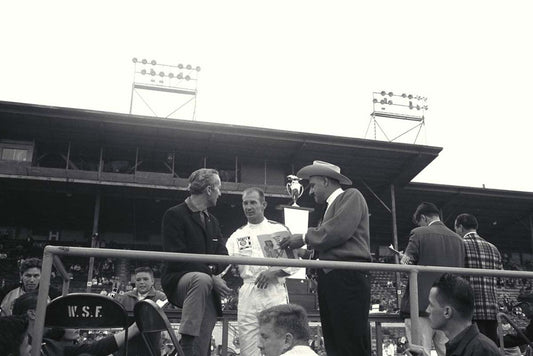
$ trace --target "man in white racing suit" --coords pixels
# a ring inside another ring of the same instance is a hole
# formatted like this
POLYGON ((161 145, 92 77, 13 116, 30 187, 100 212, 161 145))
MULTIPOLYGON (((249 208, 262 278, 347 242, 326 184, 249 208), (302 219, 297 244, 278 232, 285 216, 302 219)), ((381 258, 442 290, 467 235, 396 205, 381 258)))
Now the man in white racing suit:
MULTIPOLYGON (((260 356, 260 351, 258 347, 259 335, 259 327, 258 316, 261 311, 273 306, 288 303, 288 295, 285 283, 285 277, 296 272, 298 268, 285 268, 273 266, 238 265, 239 273, 243 280, 243 284, 239 290, 238 309, 238 321, 241 356, 260 356)), ((291 255, 287 256, 287 251, 279 250, 278 242, 290 233, 287 227, 282 224, 266 219, 264 215, 264 211, 267 205, 264 193, 260 188, 248 188, 243 192, 242 199, 243 211, 249 223, 238 229, 231 235, 226 244, 229 256, 259 257, 276 256, 283 258, 295 258, 292 251, 288 250, 291 255)))

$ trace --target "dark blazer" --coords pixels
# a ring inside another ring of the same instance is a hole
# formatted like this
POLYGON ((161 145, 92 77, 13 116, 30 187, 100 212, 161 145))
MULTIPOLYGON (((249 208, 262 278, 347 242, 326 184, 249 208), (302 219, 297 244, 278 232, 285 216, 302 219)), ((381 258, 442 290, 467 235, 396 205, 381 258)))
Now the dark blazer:
MULTIPOLYGON (((200 217, 201 212, 195 212, 191 211, 185 202, 168 209, 165 213, 162 222, 162 240, 163 250, 167 252, 175 252, 201 254, 214 254, 227 255, 226 242, 222 235, 218 221, 212 214, 208 213, 205 228, 200 217)), ((161 284, 164 291, 171 301, 174 299, 174 294, 180 278, 188 272, 202 272, 211 275, 221 273, 227 265, 216 265, 213 273, 209 268, 208 263, 188 262, 164 262, 162 268, 161 284)))
MULTIPOLYGON (((458 235, 447 227, 441 221, 437 221, 429 226, 418 227, 412 230, 409 237, 409 242, 405 252, 416 265, 464 267, 465 255, 465 247, 463 239, 458 235)), ((441 277, 443 273, 419 273, 418 280, 418 292, 419 316, 427 316, 426 310, 429 303, 428 298, 430 289, 435 281, 441 277)), ((400 310, 403 316, 410 317, 409 286, 402 298, 400 310)))

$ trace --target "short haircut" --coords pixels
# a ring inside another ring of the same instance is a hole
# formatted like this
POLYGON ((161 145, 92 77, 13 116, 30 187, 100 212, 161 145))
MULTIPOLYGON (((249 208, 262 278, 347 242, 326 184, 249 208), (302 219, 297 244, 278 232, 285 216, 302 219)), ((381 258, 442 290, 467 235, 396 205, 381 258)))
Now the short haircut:
POLYGON ((40 271, 42 268, 42 264, 41 259, 37 258, 29 258, 24 260, 23 260, 20 266, 20 273, 21 275, 29 269, 34 268, 38 268, 40 271))
POLYGON ((440 306, 447 304, 452 306, 457 311, 461 318, 471 320, 474 312, 474 293, 472 288, 466 280, 460 277, 447 273, 446 273, 432 285, 437 289, 436 299, 442 305, 440 306))
POLYGON ((23 341, 26 333, 28 329, 28 319, 24 317, 18 316, 7 316, 5 317, 0 317, 0 354, 4 355, 8 355, 19 356, 19 348, 23 341))
POLYGON ((261 325, 272 322, 274 327, 275 332, 279 337, 288 332, 292 334, 296 340, 307 342, 310 337, 310 333, 306 311, 301 306, 294 304, 281 304, 261 311, 258 317, 259 323, 261 325))
POLYGON ((215 176, 219 175, 218 171, 214 169, 203 168, 195 171, 190 175, 189 180, 189 184, 188 189, 191 195, 197 195, 202 194, 205 189, 209 186, 213 186, 215 183, 215 176))
POLYGON ((260 188, 256 187, 252 187, 245 189, 242 194, 243 197, 247 194, 255 192, 257 192, 261 201, 264 202, 265 200, 265 195, 264 191, 260 188))
POLYGON ((421 215, 438 217, 440 216, 440 212, 436 205, 432 203, 428 202, 423 202, 418 205, 418 206, 412 218, 413 223, 417 224, 420 220, 421 215))
POLYGON ((150 267, 146 266, 142 266, 135 269, 134 272, 135 274, 143 272, 148 273, 152 276, 152 278, 154 277, 154 273, 152 269, 150 267))
POLYGON ((456 217, 455 224, 457 226, 461 225, 463 228, 468 229, 472 229, 477 230, 478 226, 478 222, 475 216, 467 213, 462 213, 456 217))
POLYGON ((25 316, 28 310, 36 309, 38 297, 37 292, 29 292, 31 293, 26 293, 19 297, 14 301, 12 313, 14 315, 25 316))

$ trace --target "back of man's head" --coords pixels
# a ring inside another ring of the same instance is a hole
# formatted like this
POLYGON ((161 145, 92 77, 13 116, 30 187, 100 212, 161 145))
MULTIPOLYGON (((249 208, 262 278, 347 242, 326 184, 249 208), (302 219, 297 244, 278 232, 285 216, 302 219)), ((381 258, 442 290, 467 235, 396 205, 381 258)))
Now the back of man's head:
POLYGON ((214 185, 216 181, 214 176, 218 176, 218 171, 214 169, 204 168, 194 171, 189 177, 189 185, 188 189, 191 195, 198 195, 203 193, 208 186, 214 185))
POLYGON ((27 311, 36 309, 38 297, 36 292, 29 292, 31 293, 26 293, 16 299, 14 303, 13 308, 12 314, 21 316, 27 315, 27 311))
POLYGON ((413 221, 416 225, 420 220, 421 215, 423 215, 427 217, 440 217, 440 212, 436 205, 432 203, 428 202, 423 202, 418 205, 418 206, 414 214, 413 215, 413 221))
POLYGON ((0 317, 0 355, 19 355, 19 349, 25 338, 28 327, 28 322, 27 318, 19 316, 8 316, 4 317, 0 317))
POLYGON ((446 273, 441 278, 434 282, 433 287, 437 290, 436 298, 441 307, 450 306, 455 310, 454 318, 464 320, 471 320, 474 312, 474 293, 472 288, 468 282, 463 278, 446 273))
POLYGON ((478 226, 478 222, 475 216, 467 213, 462 213, 456 217, 455 224, 455 226, 462 226, 464 229, 469 230, 477 230, 478 226))
POLYGON ((307 342, 310 337, 310 334, 306 310, 300 306, 295 304, 282 304, 263 310, 258 317, 260 325, 272 323, 277 334, 281 336, 286 333, 291 333, 296 341, 307 342))

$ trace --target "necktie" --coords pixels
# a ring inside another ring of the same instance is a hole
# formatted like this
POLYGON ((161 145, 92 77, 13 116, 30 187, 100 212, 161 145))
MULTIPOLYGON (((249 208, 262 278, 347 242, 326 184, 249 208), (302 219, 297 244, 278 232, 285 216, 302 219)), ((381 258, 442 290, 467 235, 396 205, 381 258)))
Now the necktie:
POLYGON ((207 211, 200 211, 199 214, 201 222, 204 228, 207 229, 207 225, 210 221, 210 219, 207 211))

